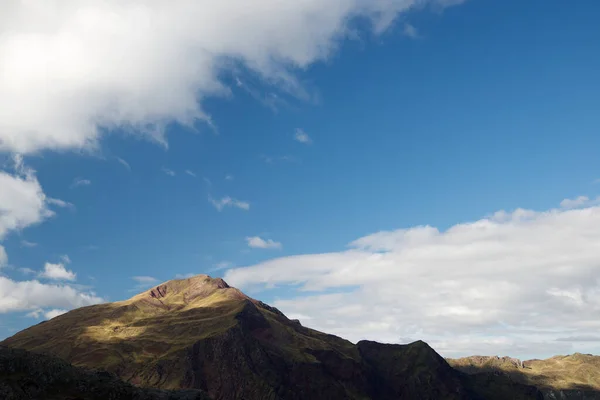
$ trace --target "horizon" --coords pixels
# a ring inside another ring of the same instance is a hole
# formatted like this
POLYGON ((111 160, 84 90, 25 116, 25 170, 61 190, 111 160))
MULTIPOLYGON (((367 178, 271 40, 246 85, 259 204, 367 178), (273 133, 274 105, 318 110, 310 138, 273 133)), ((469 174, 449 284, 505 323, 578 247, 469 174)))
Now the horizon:
POLYGON ((444 357, 455 358, 473 355, 506 356, 527 360, 577 353, 600 354, 600 279, 600 158, 600 117, 596 111, 600 86, 600 34, 595 19, 600 3, 585 0, 576 7, 559 2, 458 0, 301 2, 287 3, 259 0, 249 10, 238 0, 210 4, 193 2, 126 4, 113 0, 100 4, 70 0, 55 7, 39 2, 10 2, 0 20, 0 160, 0 340, 37 323, 81 306, 124 300, 164 282, 200 274, 222 277, 228 284, 300 321, 305 326, 355 342, 365 339, 388 343, 426 342, 444 357))

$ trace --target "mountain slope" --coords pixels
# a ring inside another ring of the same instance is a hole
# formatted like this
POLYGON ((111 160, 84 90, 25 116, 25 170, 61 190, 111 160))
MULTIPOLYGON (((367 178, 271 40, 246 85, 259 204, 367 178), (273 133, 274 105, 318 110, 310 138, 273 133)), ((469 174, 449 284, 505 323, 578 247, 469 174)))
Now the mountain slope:
POLYGON ((312 399, 494 399, 497 391, 489 389, 498 385, 511 392, 514 399, 537 399, 541 396, 532 388, 498 379, 483 380, 460 373, 452 368, 424 342, 417 342, 410 345, 384 345, 373 342, 361 342, 356 345, 337 337, 309 329, 289 319, 278 310, 245 295, 222 280, 202 275, 188 279, 169 281, 126 301, 80 308, 25 330, 4 341, 4 345, 54 355, 79 366, 105 369, 136 385, 167 389, 194 388, 205 390, 215 400, 312 399))
POLYGON ((21 400, 38 399, 57 400, 68 399, 91 400, 123 399, 138 400, 209 400, 207 395, 197 390, 177 391, 165 391, 156 389, 138 388, 121 381, 113 375, 103 372, 86 371, 72 366, 64 361, 57 358, 28 352, 24 350, 0 347, 0 399, 7 400, 21 400))
POLYGON ((517 359, 506 357, 498 357, 476 356, 447 360, 454 368, 469 374, 477 374, 482 372, 491 373, 498 372, 510 377, 515 381, 529 385, 533 385, 541 389, 546 399, 578 399, 585 400, 600 399, 600 356, 576 353, 568 356, 557 356, 544 360, 535 360, 521 361, 517 359))

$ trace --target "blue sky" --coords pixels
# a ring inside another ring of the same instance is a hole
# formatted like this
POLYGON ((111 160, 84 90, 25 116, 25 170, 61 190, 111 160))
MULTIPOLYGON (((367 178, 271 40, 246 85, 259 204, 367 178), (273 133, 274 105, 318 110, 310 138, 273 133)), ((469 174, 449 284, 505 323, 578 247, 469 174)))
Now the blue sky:
MULTIPOLYGON (((566 232, 563 241, 600 236, 600 232, 587 225, 595 221, 600 166, 599 143, 600 34, 595 16, 600 10, 598 2, 520 1, 471 0, 453 6, 433 1, 419 9, 398 2, 389 9, 334 11, 318 24, 333 24, 329 30, 299 21, 300 30, 274 23, 271 28, 299 50, 295 52, 262 36, 260 17, 245 27, 257 40, 226 52, 228 42, 181 46, 186 52, 204 46, 217 55, 208 61, 152 47, 130 66, 127 52, 120 54, 124 70, 103 58, 100 71, 81 63, 76 49, 69 68, 57 61, 53 86, 26 86, 31 96, 0 97, 21 107, 0 115, 0 148, 7 177, 25 176, 28 167, 48 199, 59 199, 72 205, 47 204, 57 215, 35 218, 0 235, 8 259, 0 273, 13 283, 9 291, 26 290, 15 283, 35 280, 111 301, 125 299, 154 283, 194 272, 226 277, 256 297, 279 306, 287 313, 302 316, 305 324, 353 339, 399 341, 423 338, 448 355, 509 353, 515 356, 550 356, 555 352, 594 351, 600 341, 582 321, 565 321, 561 330, 541 320, 502 314, 510 305, 500 298, 489 305, 493 319, 477 318, 479 310, 469 310, 475 299, 448 299, 457 318, 435 324, 436 314, 423 311, 421 319, 385 312, 360 331, 351 320, 364 317, 358 304, 342 312, 345 296, 367 295, 378 287, 373 281, 339 278, 357 269, 377 276, 382 270, 370 263, 381 251, 398 255, 415 243, 412 239, 389 239, 402 245, 372 244, 368 235, 387 231, 401 235, 426 225, 437 228, 457 253, 468 253, 480 239, 451 239, 443 232, 456 225, 485 219, 499 210, 535 210, 541 214, 490 219, 497 222, 504 256, 518 253, 519 242, 543 254, 556 237, 531 243, 530 226, 540 236, 566 232), (45 263, 58 264, 77 275, 75 280, 43 277, 45 263), (135 73, 149 78, 120 86, 104 70, 125 78, 135 73), (186 76, 202 62, 216 65, 200 80, 186 76), (332 301, 326 316, 308 303, 323 301, 322 294, 332 301), (340 267, 334 271, 310 268, 323 262, 319 256, 340 267), (366 237, 369 245, 351 245, 361 254, 347 253, 350 242, 366 237), (14 167, 15 153, 24 155, 22 171, 14 167), (165 63, 148 72, 146 59, 165 63), (186 127, 190 106, 195 119, 186 127), (47 96, 40 112, 37 97, 47 96), (192 106, 184 93, 196 94, 192 106), (168 57, 183 57, 177 64, 168 57)), ((520 265, 519 272, 539 285, 540 299, 521 298, 521 305, 551 304, 544 296, 578 299, 580 314, 600 311, 596 286, 586 286, 585 280, 600 268, 600 258, 593 254, 593 242, 579 241, 577 247, 564 249, 561 267, 575 268, 570 280, 546 281, 542 271, 554 264, 520 265), (590 250, 588 259, 576 256, 590 250)), ((512 269, 501 271, 507 279, 485 275, 483 261, 466 260, 451 280, 420 257, 409 264, 387 259, 386 268, 450 285, 465 284, 448 292, 470 293, 497 281, 507 285, 488 290, 517 290, 512 269)), ((20 306, 0 308, 0 338, 39 321, 45 312, 84 304, 65 300, 28 300, 27 293, 18 296, 20 306)), ((30 10, 14 8, 20 19, 34 21, 30 10)), ((12 210, 2 202, 18 198, 7 191, 0 198, 0 209, 12 210)), ((398 292, 406 280, 393 272, 388 281, 397 283, 398 292)), ((372 306, 397 310, 399 306, 384 300, 372 306)), ((11 50, 9 34, 0 45, 2 52, 11 50)), ((55 21, 76 32, 66 16, 55 21)), ((17 38, 30 28, 26 27, 7 31, 17 38)), ((556 319, 574 312, 570 303, 556 319)), ((152 42, 150 38, 136 38, 141 45, 152 42)), ((9 82, 0 80, 0 88, 10 88, 9 82)), ((433 263, 443 269, 444 258, 433 263)))

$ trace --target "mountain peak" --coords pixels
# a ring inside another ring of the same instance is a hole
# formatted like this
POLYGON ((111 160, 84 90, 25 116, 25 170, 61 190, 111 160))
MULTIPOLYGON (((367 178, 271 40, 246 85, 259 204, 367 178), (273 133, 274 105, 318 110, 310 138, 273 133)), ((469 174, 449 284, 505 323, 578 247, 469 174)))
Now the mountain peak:
POLYGON ((153 287, 139 294, 123 303, 143 304, 160 308, 167 309, 188 307, 193 305, 198 306, 207 306, 224 301, 231 300, 242 300, 250 298, 237 289, 230 286, 221 278, 214 278, 208 275, 203 274, 187 278, 170 280, 153 287))

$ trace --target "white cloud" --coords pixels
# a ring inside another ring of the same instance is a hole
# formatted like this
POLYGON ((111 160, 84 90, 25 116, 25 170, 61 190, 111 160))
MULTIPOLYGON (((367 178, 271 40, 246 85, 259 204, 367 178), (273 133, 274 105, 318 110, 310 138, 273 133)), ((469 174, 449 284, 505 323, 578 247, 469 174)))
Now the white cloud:
POLYGON ((586 337, 596 335, 600 326, 600 212, 599 206, 577 209, 557 209, 541 212, 520 209, 510 213, 502 211, 475 222, 458 224, 443 232, 429 225, 377 233, 355 240, 346 251, 279 258, 248 267, 228 270, 224 278, 231 284, 242 288, 279 285, 302 285, 296 297, 281 299, 273 304, 286 313, 310 316, 309 326, 356 341, 365 338, 393 343, 407 337, 425 339, 445 356, 458 356, 478 353, 489 354, 510 354, 523 357, 542 356, 575 351, 600 351, 600 342, 591 349, 575 342, 555 341, 561 337, 586 337))
POLYGON ((257 236, 252 237, 246 237, 247 245, 252 248, 271 249, 279 249, 283 246, 280 242, 276 242, 271 239, 266 240, 257 236))
POLYGON ((214 199, 211 197, 209 197, 209 200, 218 211, 222 211, 226 207, 233 207, 245 210, 249 210, 250 206, 249 202, 242 201, 226 196, 218 200, 214 199))
POLYGON ((232 267, 234 265, 229 261, 223 261, 214 265, 213 271, 225 269, 232 267))
POLYGON ((47 198, 46 201, 46 203, 50 205, 54 205, 61 208, 72 208, 75 206, 71 203, 63 200, 52 198, 47 198))
POLYGON ((97 296, 92 292, 83 292, 68 285, 58 284, 43 284, 36 280, 26 281, 14 281, 5 277, 0 277, 0 313, 14 312, 19 311, 35 311, 43 308, 70 309, 99 303, 104 300, 97 296))
POLYGON ((29 226, 37 224, 55 214, 47 208, 47 198, 42 188, 35 175, 35 171, 25 168, 20 157, 15 157, 15 175, 4 171, 0 171, 0 215, 0 241, 3 240, 10 231, 21 230, 29 226))
POLYGON ((119 163, 128 170, 131 171, 131 167, 129 163, 125 160, 121 158, 118 157, 116 158, 119 163))
POLYGON ((198 274, 192 273, 188 273, 186 274, 177 274, 175 275, 175 279, 185 279, 190 278, 198 274))
POLYGON ((83 186, 87 186, 91 185, 91 181, 88 179, 79 178, 75 178, 72 184, 71 183, 71 188, 73 188, 83 186))
POLYGON ((72 262, 69 256, 65 254, 66 255, 61 255, 60 257, 61 261, 65 264, 70 264, 72 262))
POLYGON ((131 278, 139 284, 144 284, 151 285, 159 281, 155 278, 150 276, 135 276, 131 278))
POLYGON ((567 209, 577 208, 585 206, 600 204, 600 196, 594 200, 586 196, 580 196, 573 199, 564 199, 560 204, 561 207, 567 209))
POLYGON ((228 173, 225 177, 225 181, 226 180, 230 181, 234 179, 233 175, 229 174, 228 173))
POLYGON ((36 271, 30 268, 19 268, 19 271, 22 273, 28 275, 37 273, 36 272, 36 271))
POLYGON ((166 174, 167 175, 172 176, 172 177, 176 175, 176 173, 172 170, 168 168, 164 167, 162 168, 162 172, 166 174))
POLYGON ((145 290, 150 287, 155 285, 155 284, 159 283, 159 279, 149 276, 134 276, 130 278, 135 281, 137 284, 132 288, 127 291, 132 292, 137 292, 145 290))
MULTIPOLYGON (((0 151, 33 152, 45 149, 94 148, 103 131, 98 127, 142 136, 166 145, 165 130, 171 120, 192 127, 197 120, 211 121, 198 101, 208 96, 229 92, 218 78, 223 69, 230 69, 239 62, 267 81, 275 84, 282 90, 302 96, 304 92, 292 74, 295 68, 304 68, 319 60, 326 59, 349 34, 353 17, 369 18, 374 32, 382 33, 398 15, 415 5, 422 5, 426 0, 385 0, 293 1, 255 0, 250 8, 244 0, 201 1, 181 0, 176 5, 162 1, 120 1, 64 0, 60 2, 7 0, 3 4, 0 19, 0 131, 0 151)), ((451 5, 457 0, 428 0, 430 4, 451 5)))
POLYGON ((1 268, 7 265, 8 261, 8 256, 3 246, 0 246, 0 268, 1 268))
POLYGON ((189 175, 189 176, 196 177, 197 177, 196 173, 192 172, 194 171, 189 170, 185 170, 185 173, 189 175))
POLYGON ((268 156, 263 154, 259 156, 264 162, 268 164, 272 164, 277 161, 280 161, 294 163, 299 163, 300 161, 298 158, 290 155, 285 155, 276 157, 274 156, 268 156))
POLYGON ((45 318, 49 320, 50 319, 54 318, 60 315, 64 314, 69 311, 68 310, 62 309, 53 309, 44 313, 45 318))
POLYGON ((247 82, 243 82, 239 77, 235 77, 235 83, 237 88, 241 89, 263 105, 264 106, 270 108, 273 112, 277 113, 280 107, 285 106, 289 106, 288 102, 272 91, 268 92, 264 92, 259 89, 253 85, 247 82))
POLYGON ((312 140, 306 132, 299 128, 298 127, 295 131, 294 135, 294 139, 299 142, 301 143, 308 144, 312 144, 312 140))
POLYGON ((409 23, 405 23, 404 25, 403 32, 405 36, 415 39, 419 37, 419 34, 417 30, 413 25, 409 23))
POLYGON ((39 274, 40 277, 53 280, 61 280, 74 281, 76 278, 76 274, 73 272, 65 268, 64 264, 60 263, 56 264, 46 263, 44 267, 44 271, 39 274))
POLYGON ((21 243, 21 247, 25 247, 30 248, 37 247, 38 245, 38 243, 33 242, 25 240, 22 240, 21 243))
POLYGON ((36 309, 38 310, 34 310, 26 314, 27 317, 29 317, 37 319, 43 314, 43 310, 41 309, 36 309))

